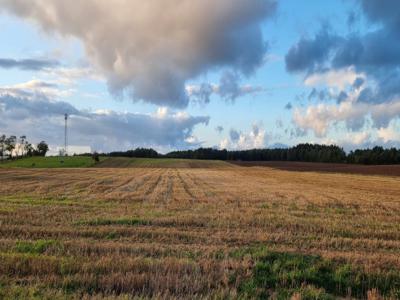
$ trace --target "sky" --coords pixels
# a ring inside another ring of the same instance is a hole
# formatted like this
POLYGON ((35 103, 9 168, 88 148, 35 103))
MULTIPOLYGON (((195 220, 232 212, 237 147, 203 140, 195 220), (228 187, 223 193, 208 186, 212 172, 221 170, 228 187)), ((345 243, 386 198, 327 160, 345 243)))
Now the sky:
POLYGON ((173 150, 206 147, 237 149, 292 146, 303 142, 340 145, 345 151, 376 146, 400 148, 400 2, 396 0, 306 0, 169 0, 89 0, 77 2, 53 0, 0 0, 0 134, 25 135, 34 143, 45 140, 53 150, 63 146, 64 140, 64 114, 69 113, 69 142, 71 148, 104 152, 150 146, 163 153, 173 150))

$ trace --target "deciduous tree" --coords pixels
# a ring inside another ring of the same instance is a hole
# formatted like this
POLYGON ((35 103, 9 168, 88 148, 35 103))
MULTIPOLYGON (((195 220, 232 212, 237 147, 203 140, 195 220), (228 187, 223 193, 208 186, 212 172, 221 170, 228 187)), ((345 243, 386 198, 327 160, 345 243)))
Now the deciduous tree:
POLYGON ((48 145, 45 141, 41 141, 37 146, 37 151, 39 156, 45 156, 49 149, 48 145))

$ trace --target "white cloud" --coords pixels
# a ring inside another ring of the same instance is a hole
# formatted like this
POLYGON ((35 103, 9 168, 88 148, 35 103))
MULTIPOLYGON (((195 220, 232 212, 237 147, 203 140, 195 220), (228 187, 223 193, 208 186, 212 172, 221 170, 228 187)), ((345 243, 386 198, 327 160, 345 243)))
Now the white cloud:
POLYGON ((386 128, 380 128, 377 132, 378 136, 384 143, 393 142, 400 142, 400 131, 392 126, 390 126, 386 128))
POLYGON ((360 145, 364 144, 371 138, 371 134, 368 132, 365 131, 361 132, 357 132, 352 134, 348 134, 347 141, 354 143, 356 145, 360 145))
POLYGON ((378 128, 387 127, 391 120, 399 118, 400 112, 400 99, 392 102, 379 104, 370 104, 347 101, 339 104, 325 104, 311 105, 305 109, 295 108, 293 114, 293 122, 300 130, 312 130, 317 137, 325 137, 329 129, 338 122, 344 122, 347 128, 353 130, 357 130, 362 128, 367 117, 371 117, 374 127, 378 128))
POLYGON ((230 137, 225 139, 221 140, 220 145, 219 144, 220 149, 241 150, 259 148, 265 148, 265 142, 266 134, 265 130, 261 126, 257 124, 253 124, 251 131, 247 133, 239 132, 232 129, 230 132, 230 137))
POLYGON ((321 143, 327 145, 337 145, 343 147, 345 151, 350 151, 350 150, 367 148, 373 144, 373 137, 371 133, 366 131, 362 131, 358 132, 347 132, 344 136, 337 138, 325 138, 318 143, 321 143))
POLYGON ((344 121, 348 119, 358 119, 362 118, 366 112, 364 109, 354 109, 352 104, 348 102, 345 102, 338 105, 330 104, 323 104, 313 105, 308 107, 304 110, 299 108, 295 108, 293 112, 293 120, 296 126, 302 130, 312 130, 317 137, 325 137, 330 126, 335 122, 344 121))
MULTIPOLYGON (((91 68, 86 67, 82 68, 72 68, 58 67, 57 64, 54 68, 46 67, 37 71, 37 78, 24 82, 0 87, 0 94, 7 94, 15 97, 36 98, 39 96, 45 97, 49 99, 57 99, 70 97, 77 92, 77 83, 80 79, 102 81, 102 77, 91 68)), ((93 97, 93 95, 82 93, 86 97, 93 97)), ((98 94, 94 97, 98 98, 98 94)))
POLYGON ((0 94, 6 93, 13 96, 17 97, 21 96, 30 97, 34 97, 38 95, 45 96, 49 98, 58 98, 67 97, 71 95, 74 91, 74 89, 70 87, 60 86, 58 81, 44 81, 35 79, 29 81, 17 84, 6 86, 0 87, 0 94))
POLYGON ((339 90, 343 90, 347 87, 353 84, 357 78, 361 78, 365 79, 365 74, 361 73, 357 73, 353 67, 350 67, 337 70, 330 70, 325 72, 319 73, 314 73, 306 77, 303 83, 307 86, 312 87, 320 85, 325 85, 329 87, 335 88, 339 90))
POLYGON ((87 67, 74 67, 70 68, 62 67, 56 68, 45 68, 41 70, 40 75, 41 75, 56 81, 60 84, 67 85, 74 85, 78 80, 83 79, 88 79, 98 81, 105 81, 105 79, 100 73, 95 71, 93 68, 87 67))

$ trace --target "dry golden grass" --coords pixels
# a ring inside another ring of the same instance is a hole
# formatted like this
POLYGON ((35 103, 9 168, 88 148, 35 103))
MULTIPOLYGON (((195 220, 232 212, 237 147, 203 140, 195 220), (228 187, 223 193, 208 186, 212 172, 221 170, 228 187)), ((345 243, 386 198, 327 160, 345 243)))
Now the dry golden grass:
MULTIPOLYGON (((400 180, 390 177, 288 172, 264 168, 233 167, 229 168, 194 168, 58 169, 39 170, 25 169, 0 169, 0 297, 35 297, 52 299, 59 298, 158 298, 171 299, 234 298, 239 297, 241 283, 252 276, 259 249, 281 253, 314 254, 326 259, 360 268, 366 273, 385 275, 400 270, 400 180)), ((371 299, 380 299, 379 292, 372 285, 363 287, 363 295, 371 299)), ((295 292, 292 299, 301 299, 301 294, 295 292)))

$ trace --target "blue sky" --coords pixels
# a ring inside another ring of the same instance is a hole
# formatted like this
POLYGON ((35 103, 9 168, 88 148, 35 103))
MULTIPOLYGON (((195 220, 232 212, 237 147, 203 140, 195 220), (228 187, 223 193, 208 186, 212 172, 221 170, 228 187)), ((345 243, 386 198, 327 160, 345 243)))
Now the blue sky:
POLYGON ((305 1, 285 0, 223 1, 214 9, 212 1, 194 1, 198 7, 171 1, 160 22, 156 0, 151 0, 145 8, 137 1, 90 1, 77 12, 64 3, 64 7, 58 7, 57 1, 16 2, 1 0, 0 5, 0 108, 0 133, 20 135, 25 134, 35 142, 45 139, 55 148, 62 144, 62 116, 65 110, 71 113, 70 143, 77 146, 89 146, 92 150, 105 151, 150 146, 164 152, 172 149, 205 146, 234 149, 272 147, 277 144, 292 145, 302 142, 334 143, 343 146, 346 150, 381 145, 388 147, 399 145, 400 89, 395 89, 400 60, 396 55, 378 48, 366 50, 366 46, 378 36, 388 36, 386 47, 395 49, 399 16, 390 13, 399 9, 397 2, 386 0, 377 6, 374 0, 353 0, 305 1), (350 43, 355 41, 363 49, 354 54, 350 43), (29 59, 41 64, 27 66, 29 59), (106 23, 115 17, 119 24, 106 23), (358 87, 353 87, 356 80, 363 83, 358 87), (210 93, 205 98, 202 87, 210 93), (101 15, 97 19, 92 11, 101 15), (124 13, 131 10, 134 16, 124 13), (76 26, 70 24, 76 19, 76 26))

